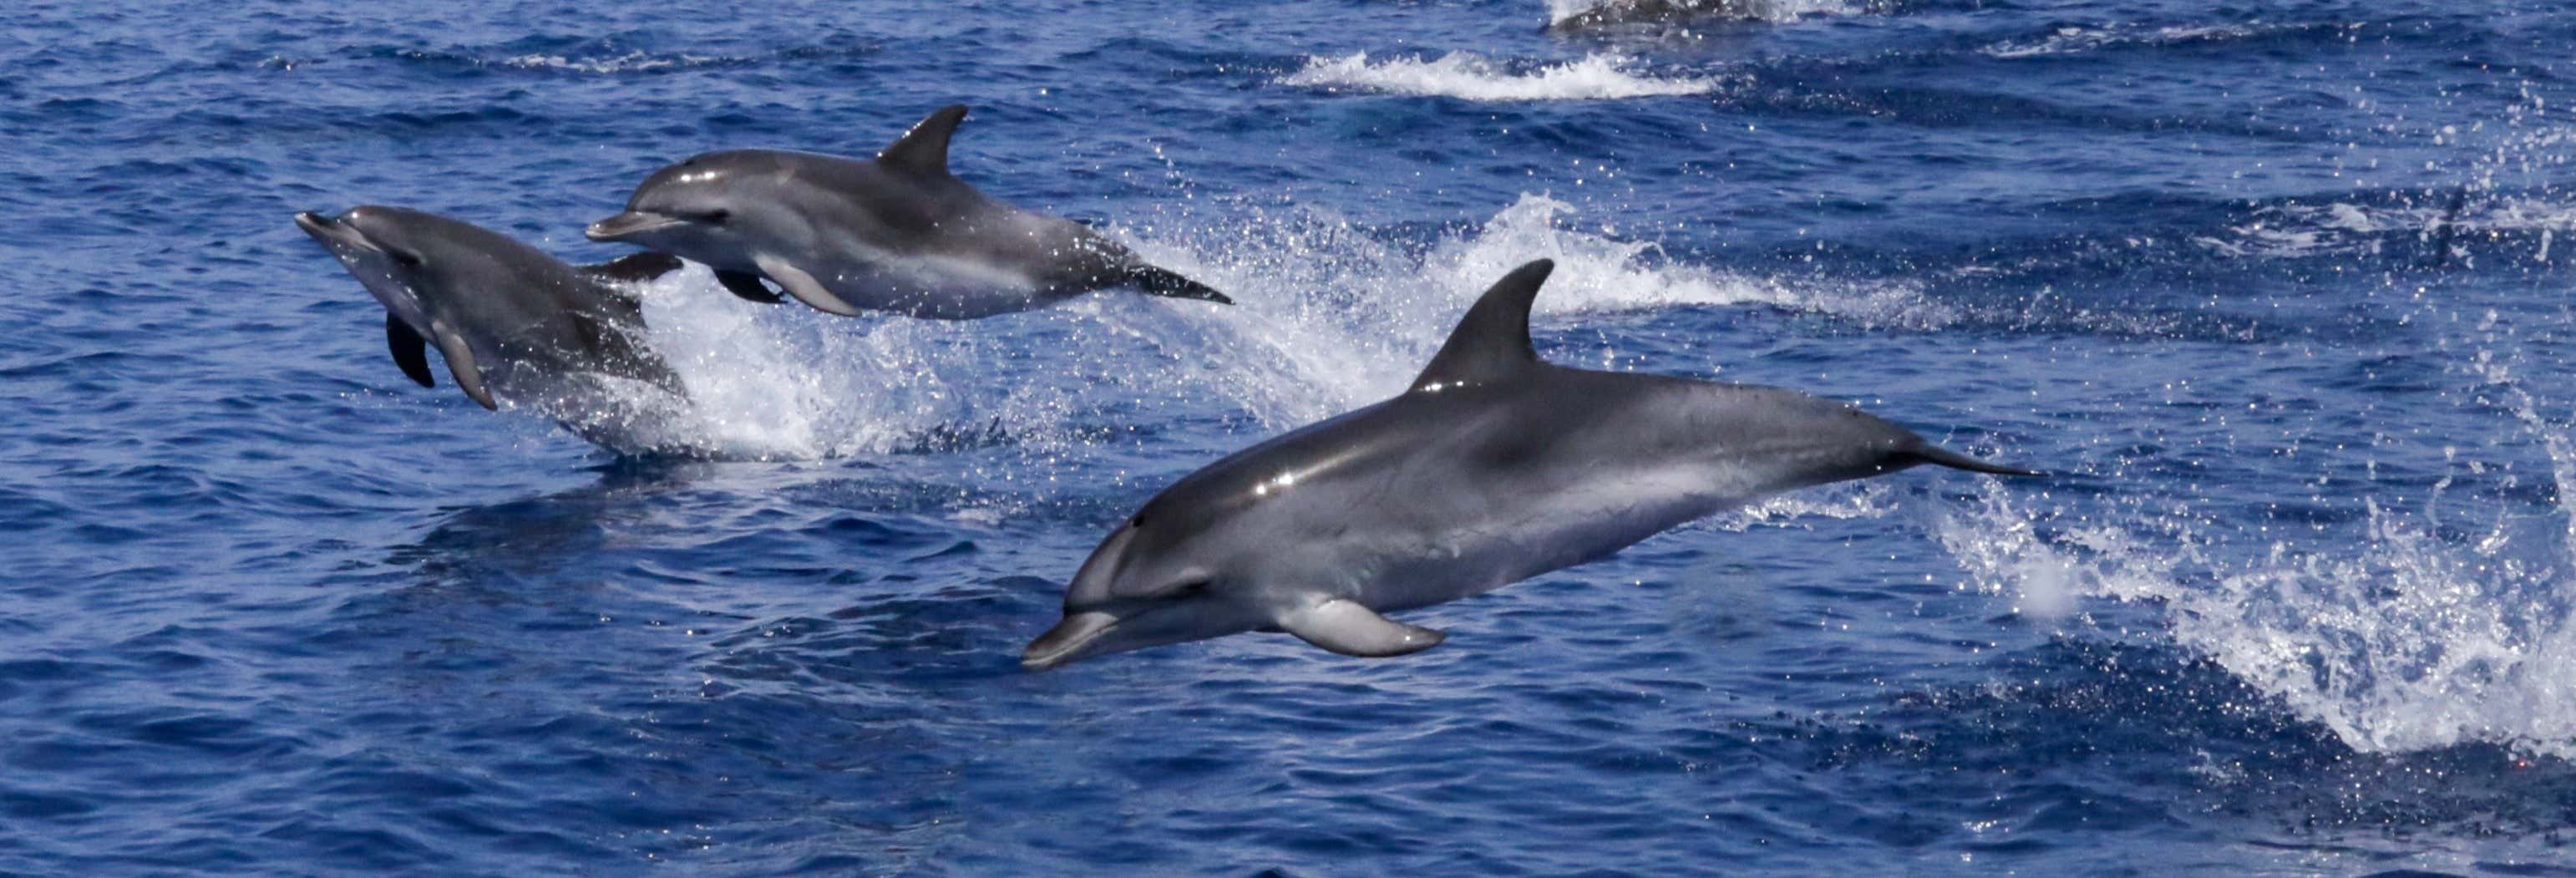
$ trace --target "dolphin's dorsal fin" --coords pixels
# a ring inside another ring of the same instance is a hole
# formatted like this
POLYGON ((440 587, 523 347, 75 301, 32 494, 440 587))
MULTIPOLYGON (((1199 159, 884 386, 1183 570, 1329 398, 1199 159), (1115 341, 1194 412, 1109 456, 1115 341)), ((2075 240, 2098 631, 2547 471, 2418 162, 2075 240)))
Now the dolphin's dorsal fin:
POLYGON ((1539 363, 1527 328, 1533 299, 1553 269, 1553 260, 1539 259, 1517 268, 1490 287, 1470 309, 1410 388, 1418 392, 1439 385, 1481 383, 1514 376, 1539 363))
POLYGON ((969 110, 966 105, 958 104, 945 107, 932 113, 879 153, 877 161, 891 168, 926 175, 947 175, 949 143, 954 132, 969 110))

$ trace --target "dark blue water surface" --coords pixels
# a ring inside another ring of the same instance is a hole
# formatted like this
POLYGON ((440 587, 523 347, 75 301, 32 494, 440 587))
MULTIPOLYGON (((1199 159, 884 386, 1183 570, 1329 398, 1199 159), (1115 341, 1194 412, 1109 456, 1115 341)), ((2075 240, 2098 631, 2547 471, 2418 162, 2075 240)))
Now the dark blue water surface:
POLYGON ((0 872, 15 874, 1183 874, 2576 874, 2576 314, 2576 10, 2554 2, 1776 1, 1760 20, 1549 31, 1582 0, 1484 2, 36 3, 0 14, 0 872), (1674 531, 1600 562, 1407 616, 1452 634, 1441 648, 1398 660, 1340 659, 1278 634, 1230 637, 1024 673, 1017 652, 1055 620, 1064 580, 1108 528, 1164 484, 1236 447, 1399 390, 1474 293, 1526 258, 1558 259, 1537 329, 1557 362, 1783 385, 1858 402, 1955 447, 2060 473, 2038 483, 1928 470, 1798 494, 1674 531), (378 304, 288 222, 291 212, 387 202, 458 215, 582 262, 621 254, 578 235, 659 164, 708 148, 768 144, 862 156, 947 102, 973 104, 954 167, 998 198, 1084 219, 1243 302, 1235 309, 1109 293, 1046 311, 953 325, 749 305, 696 268, 646 285, 652 340, 684 373, 697 407, 670 424, 724 461, 636 460, 403 378, 384 353, 378 304))

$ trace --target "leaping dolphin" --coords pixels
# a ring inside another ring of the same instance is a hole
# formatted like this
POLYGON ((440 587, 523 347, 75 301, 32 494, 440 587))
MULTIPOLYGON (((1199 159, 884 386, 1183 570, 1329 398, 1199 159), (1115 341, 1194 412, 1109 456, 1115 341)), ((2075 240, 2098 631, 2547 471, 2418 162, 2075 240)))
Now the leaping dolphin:
POLYGON ((1445 635, 1381 615, 1476 595, 1534 575, 1599 559, 1676 525, 1789 489, 1884 474, 1926 463, 1997 475, 2038 475, 1962 456, 1849 405, 1783 389, 1561 367, 1538 359, 1527 328, 1531 302, 1553 265, 1542 259, 1518 268, 1482 295, 1406 393, 1262 442, 1186 476, 1150 500, 1097 547, 1069 582, 1061 621, 1025 648, 1022 665, 1036 671, 1099 655, 1256 630, 1282 630, 1336 654, 1376 657, 1403 655, 1437 645, 1445 635))
POLYGON ((339 260, 387 310, 385 333, 392 357, 405 375, 424 387, 435 386, 425 348, 436 345, 461 391, 486 409, 496 409, 503 400, 541 405, 578 391, 584 376, 604 375, 647 383, 684 398, 683 384, 667 363, 639 342, 644 325, 636 300, 607 282, 646 279, 680 267, 677 259, 661 254, 637 254, 603 265, 577 268, 508 237, 458 220, 405 208, 368 205, 352 208, 337 218, 308 212, 295 214, 295 223, 339 260))
POLYGON ((780 301, 761 282, 764 278, 811 307, 847 317, 874 310, 934 319, 970 319, 1040 308, 1095 289, 1130 285, 1150 294, 1231 304, 1231 299, 1211 288, 1148 263, 1126 248, 1077 222, 1018 209, 993 200, 948 171, 949 140, 968 109, 958 104, 932 113, 870 161, 760 148, 704 153, 656 171, 633 192, 625 211, 588 227, 590 240, 634 244, 708 264, 728 291, 755 301, 780 301))

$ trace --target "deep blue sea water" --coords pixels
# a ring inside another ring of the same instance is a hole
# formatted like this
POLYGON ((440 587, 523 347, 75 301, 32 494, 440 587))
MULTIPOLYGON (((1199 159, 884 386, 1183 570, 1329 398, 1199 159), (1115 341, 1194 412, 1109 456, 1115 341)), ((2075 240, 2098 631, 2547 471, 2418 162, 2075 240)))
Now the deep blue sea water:
POLYGON ((1583 0, 1457 2, 35 3, 0 14, 0 872, 25 875, 1560 874, 2576 874, 2576 239, 2576 9, 2549 2, 1777 0, 1758 19, 1549 32, 1583 0), (1442 647, 1395 661, 1335 658, 1282 635, 1242 635, 1023 673, 1018 650, 1055 620, 1064 580, 1107 529, 1163 485, 1239 446, 1400 390, 1472 296, 1514 264, 1556 258, 1537 329, 1557 362, 1773 384, 1856 401, 1954 447, 2059 473, 2037 484, 1926 470, 1793 495, 1671 532, 1603 561, 1407 616, 1451 633, 1442 647), (672 424, 728 461, 637 460, 403 378, 384 355, 380 307, 287 219, 372 201, 454 214, 584 263, 621 254, 579 235, 658 165, 706 149, 764 144, 863 156, 945 103, 971 103, 954 168, 998 198, 1084 219, 1243 302, 1234 309, 1108 293, 1050 310, 953 325, 750 306, 696 269, 647 284, 647 319, 699 404, 672 424))

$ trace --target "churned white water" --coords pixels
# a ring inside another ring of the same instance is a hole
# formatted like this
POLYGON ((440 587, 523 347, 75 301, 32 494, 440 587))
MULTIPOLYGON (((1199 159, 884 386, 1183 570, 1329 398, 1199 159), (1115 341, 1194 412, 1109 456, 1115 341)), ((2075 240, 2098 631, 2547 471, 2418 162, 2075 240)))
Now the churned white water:
POLYGON ((1712 78, 1659 75, 1643 69, 1641 63, 1616 54, 1593 54, 1580 59, 1551 64, 1515 64, 1499 62, 1471 52, 1459 51, 1428 59, 1398 56, 1373 59, 1366 53, 1309 57, 1304 67, 1280 79, 1286 85, 1416 96, 1436 96, 1478 101, 1592 100, 1702 94, 1718 87, 1712 78))

